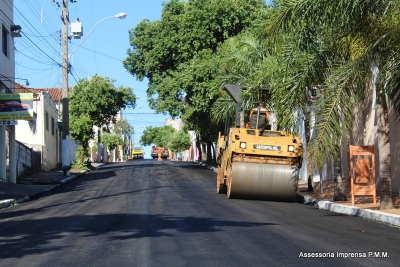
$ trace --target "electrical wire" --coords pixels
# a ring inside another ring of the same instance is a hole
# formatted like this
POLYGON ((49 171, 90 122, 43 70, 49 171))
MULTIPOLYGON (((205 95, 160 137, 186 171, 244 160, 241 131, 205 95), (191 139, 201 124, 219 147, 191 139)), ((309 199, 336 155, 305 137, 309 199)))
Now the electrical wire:
MULTIPOLYGON (((50 63, 50 64, 46 62, 38 60, 38 59, 31 57, 31 56, 24 53, 15 48, 14 50, 20 54, 31 60, 44 65, 52 65, 55 63, 50 63)), ((59 65, 58 62, 57 65, 59 65)))
POLYGON ((102 53, 95 51, 86 47, 81 46, 80 48, 82 48, 89 51, 93 52, 93 53, 101 55, 108 58, 113 59, 120 62, 123 62, 123 60, 119 59, 116 58, 102 53))
MULTIPOLYGON (((23 41, 25 42, 19 42, 19 46, 16 44, 14 47, 15 52, 16 50, 15 57, 17 58, 19 54, 27 58, 33 62, 46 65, 53 65, 54 63, 54 58, 58 58, 59 57, 59 53, 53 56, 49 55, 40 50, 41 48, 39 47, 40 43, 33 43, 32 39, 28 38, 20 38, 25 40, 23 41)), ((56 65, 59 65, 58 61, 56 65)))
POLYGON ((72 74, 74 73, 70 73, 70 74, 74 79, 76 83, 77 85, 78 83, 78 82, 74 75, 72 74))
MULTIPOLYGON (((43 71, 51 70, 55 68, 54 67, 50 69, 48 68, 38 69, 37 67, 35 68, 30 68, 22 65, 17 62, 15 64, 21 67, 29 70, 33 70, 37 71, 37 72, 30 74, 32 75, 36 74, 43 73, 43 71)), ((59 66, 57 66, 57 69, 59 69, 59 66)), ((25 75, 21 75, 19 76, 23 76, 25 75)))
MULTIPOLYGON (((10 18, 2 11, 4 10, 0 10, 1 12, 4 16, 6 18, 10 21, 10 18)), ((10 23, 11 24, 13 24, 12 20, 10 23)), ((0 21, 2 21, 1 19, 0 21)))
MULTIPOLYGON (((34 31, 39 34, 30 34, 25 31, 23 33, 26 38, 17 39, 15 46, 21 45, 22 49, 16 49, 16 51, 30 60, 39 64, 48 65, 52 66, 53 64, 44 59, 43 54, 53 62, 55 62, 58 67, 61 65, 57 62, 41 48, 38 46, 42 42, 52 48, 55 52, 56 57, 60 56, 60 52, 55 49, 53 45, 52 45, 45 39, 44 35, 39 33, 39 32, 14 4, 8 1, 15 9, 18 13, 18 17, 27 22, 28 30, 34 31), (35 43, 28 35, 38 38, 40 41, 35 43), (25 50, 28 52, 24 53, 20 50, 25 50), (30 56, 26 55, 29 53, 30 56)), ((49 36, 57 42, 57 35, 55 35, 61 31, 55 31, 50 29, 53 28, 53 30, 55 26, 47 23, 48 20, 44 20, 42 24, 49 32, 53 32, 49 36)), ((37 13, 34 8, 40 9, 39 3, 26 0, 26 6, 30 9, 33 16, 37 13)), ((34 69, 24 66, 22 66, 26 69, 38 70, 38 68, 34 69)), ((52 67, 47 69, 47 71, 52 71, 55 69, 52 67)), ((22 65, 17 63, 16 65, 20 66, 22 65)), ((49 79, 50 79, 51 75, 48 75, 49 79)), ((18 69, 15 70, 18 72, 18 69)))
POLYGON ((62 67, 63 66, 52 58, 38 46, 27 36, 24 34, 25 33, 21 31, 22 34, 34 45, 45 55, 57 64, 62 67))
MULTIPOLYGON (((19 13, 21 17, 25 19, 25 20, 39 35, 40 36, 41 34, 39 32, 31 23, 19 10, 12 2, 12 4, 15 10, 19 13)), ((47 39, 43 39, 49 46, 49 47, 57 52, 59 51, 56 50, 54 50, 56 49, 45 40, 47 39)))
POLYGON ((46 28, 49 33, 56 31, 57 27, 54 26, 50 19, 48 19, 47 13, 44 13, 43 11, 43 7, 40 6, 37 2, 38 1, 32 1, 28 0, 27 2, 26 0, 26 6, 31 10, 31 14, 37 18, 40 23, 44 28, 46 28), (37 10, 40 10, 40 14, 38 14, 37 10))
POLYGON ((56 32, 57 33, 61 32, 60 31, 60 30, 56 31, 55 33, 51 34, 44 36, 39 36, 31 34, 29 34, 25 32, 25 34, 32 37, 45 38, 49 37, 53 37, 56 32))

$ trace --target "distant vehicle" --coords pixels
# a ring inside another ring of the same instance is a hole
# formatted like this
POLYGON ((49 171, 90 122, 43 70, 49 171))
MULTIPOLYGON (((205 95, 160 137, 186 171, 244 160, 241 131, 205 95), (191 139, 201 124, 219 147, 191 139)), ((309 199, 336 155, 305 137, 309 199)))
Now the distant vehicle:
POLYGON ((163 160, 164 159, 167 159, 169 156, 169 150, 167 149, 162 148, 164 147, 154 147, 156 146, 152 147, 151 153, 151 157, 154 159, 158 158, 158 152, 161 151, 162 155, 163 160))
POLYGON ((140 147, 137 148, 135 147, 132 152, 132 158, 143 158, 144 154, 143 149, 140 147))
POLYGON ((19 101, 11 100, 10 101, 0 102, 0 111, 13 111, 28 110, 31 108, 29 104, 21 103, 19 101))

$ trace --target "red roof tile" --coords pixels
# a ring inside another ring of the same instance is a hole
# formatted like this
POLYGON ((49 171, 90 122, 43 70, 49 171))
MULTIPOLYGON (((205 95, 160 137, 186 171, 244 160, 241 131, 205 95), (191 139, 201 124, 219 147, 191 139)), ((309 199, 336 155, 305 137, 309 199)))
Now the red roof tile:
MULTIPOLYGON (((28 93, 26 92, 34 93, 39 93, 43 91, 49 92, 54 102, 63 100, 62 99, 62 88, 38 88, 32 89, 34 88, 29 88, 20 84, 16 83, 15 86, 15 93, 28 93)), ((71 92, 73 88, 69 88, 69 92, 71 92)))
POLYGON ((62 88, 37 88, 39 89, 35 89, 35 92, 39 93, 43 91, 49 92, 52 97, 53 101, 63 100, 62 99, 62 88))

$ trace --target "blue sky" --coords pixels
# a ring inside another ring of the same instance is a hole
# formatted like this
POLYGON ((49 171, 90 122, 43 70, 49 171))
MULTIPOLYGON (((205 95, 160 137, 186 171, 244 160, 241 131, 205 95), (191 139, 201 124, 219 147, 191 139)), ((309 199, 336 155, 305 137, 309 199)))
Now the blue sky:
MULTIPOLYGON (((155 115, 153 110, 148 107, 146 97, 147 81, 139 82, 123 68, 122 61, 126 58, 129 45, 129 30, 133 28, 143 19, 156 20, 160 18, 163 0, 136 0, 132 1, 120 0, 77 0, 75 4, 69 1, 69 10, 70 22, 75 21, 79 18, 83 27, 83 37, 93 29, 82 44, 71 57, 72 73, 69 77, 69 87, 74 86, 79 79, 90 77, 96 74, 116 80, 115 86, 132 87, 135 94, 141 98, 137 100, 137 104, 140 108, 124 110, 124 117, 135 129, 134 141, 137 147, 143 130, 148 126, 164 126, 166 116, 159 114, 155 115), (115 15, 124 11, 127 15, 126 19, 111 18, 98 23, 102 19, 115 15)), ((23 37, 15 39, 15 56, 16 66, 15 77, 29 80, 29 88, 56 88, 61 86, 62 71, 58 64, 61 63, 61 52, 60 31, 62 26, 60 17, 61 11, 56 1, 48 0, 14 0, 14 22, 22 27, 23 37)), ((79 45, 82 39, 72 39, 68 45, 70 53, 79 45)), ((150 156, 149 148, 145 148, 146 157, 150 156)), ((15 80, 23 85, 25 80, 15 80)), ((59 4, 62 5, 62 0, 58 0, 59 4)))
MULTIPOLYGON (((80 78, 88 78, 96 74, 116 80, 115 86, 131 87, 136 95, 141 97, 137 101, 137 108, 124 110, 122 115, 135 129, 134 142, 137 147, 143 130, 148 126, 163 126, 168 115, 156 114, 148 107, 146 94, 147 86, 147 81, 142 82, 138 81, 127 72, 123 66, 122 62, 127 56, 127 49, 130 48, 129 41, 129 30, 133 28, 144 19, 155 20, 160 19, 162 4, 165 0, 76 0, 75 4, 68 1, 70 23, 79 19, 83 27, 83 37, 85 41, 78 47, 83 39, 72 39, 68 45, 70 53, 75 51, 70 60, 72 67, 72 73, 69 77, 69 86, 73 87, 80 78), (124 11, 127 15, 126 19, 111 18, 98 23, 105 18, 115 15, 124 11)), ((61 87, 62 75, 61 64, 61 12, 62 0, 14 0, 14 22, 22 27, 22 37, 15 39, 15 57, 16 65, 15 78, 28 79, 30 88, 54 88, 61 87)), ((150 157, 150 148, 145 148, 146 157, 150 157)), ((24 85, 24 80, 15 80, 24 85)))

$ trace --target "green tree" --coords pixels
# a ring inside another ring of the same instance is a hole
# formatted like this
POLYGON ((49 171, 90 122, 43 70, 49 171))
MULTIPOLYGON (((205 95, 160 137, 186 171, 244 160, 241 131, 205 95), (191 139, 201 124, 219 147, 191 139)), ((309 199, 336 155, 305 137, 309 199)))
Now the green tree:
POLYGON ((136 98, 130 87, 121 87, 115 88, 110 79, 96 75, 89 79, 81 79, 74 88, 70 96, 69 102, 70 112, 70 130, 71 138, 79 141, 85 151, 87 151, 88 141, 93 138, 95 134, 93 130, 93 126, 98 126, 99 128, 103 125, 107 125, 111 122, 115 120, 115 115, 122 109, 129 107, 135 107, 136 103, 136 98))
POLYGON ((209 115, 210 107, 218 96, 222 83, 216 77, 219 72, 217 51, 219 46, 229 38, 238 34, 260 23, 263 11, 266 7, 265 2, 261 0, 213 0, 209 1, 197 0, 182 1, 172 0, 164 4, 161 20, 152 22, 144 19, 135 29, 130 30, 130 43, 132 47, 128 52, 128 56, 124 62, 125 68, 139 79, 149 78, 148 94, 150 107, 156 110, 156 112, 168 113, 173 117, 181 116, 186 129, 194 130, 200 134, 203 141, 211 142, 217 135, 218 126, 214 125, 209 115))
MULTIPOLYGON (((311 139, 309 147, 309 157, 315 168, 319 168, 328 155, 336 159, 339 155, 340 147, 344 133, 349 132, 353 118, 353 108, 363 102, 365 96, 371 92, 377 95, 377 104, 379 159, 379 178, 381 182, 382 196, 381 209, 393 207, 391 196, 390 145, 390 137, 388 123, 388 113, 385 92, 393 103, 399 115, 399 84, 400 76, 398 59, 399 31, 399 1, 391 1, 387 0, 379 1, 366 0, 352 1, 348 0, 334 1, 315 0, 317 1, 282 0, 277 2, 277 12, 272 24, 277 36, 282 34, 295 33, 299 36, 287 45, 293 49, 282 49, 288 66, 292 66, 294 62, 289 56, 293 55, 300 57, 307 55, 308 64, 302 69, 306 75, 306 85, 321 84, 323 91, 323 100, 313 108, 315 114, 319 114, 315 127, 316 133, 311 139)), ((299 91, 304 90, 304 86, 294 86, 292 90, 299 91)), ((295 76, 288 76, 288 80, 295 79, 295 76)))
POLYGON ((169 142, 168 147, 171 151, 176 153, 179 152, 189 149, 190 145, 190 137, 188 133, 183 130, 179 130, 173 134, 171 139, 169 142))
POLYGON ((171 138, 176 131, 172 126, 168 125, 167 126, 157 127, 148 126, 144 130, 140 140, 140 144, 144 146, 148 146, 152 144, 154 144, 161 147, 168 148, 168 144, 171 138))
POLYGON ((117 134, 103 133, 101 136, 101 143, 111 151, 112 151, 120 145, 124 144, 123 143, 123 139, 118 135, 117 134))
POLYGON ((101 137, 101 143, 105 146, 109 148, 109 150, 112 150, 116 148, 123 143, 122 138, 118 135, 117 134, 103 133, 101 137))
POLYGON ((130 136, 134 134, 134 127, 127 121, 123 119, 115 121, 114 130, 117 133, 119 133, 125 136, 130 136))
POLYGON ((88 149, 88 144, 89 140, 94 138, 93 123, 90 117, 86 114, 78 114, 71 112, 70 113, 70 134, 72 139, 77 140, 78 140, 80 144, 84 149, 85 152, 87 147, 88 149))
POLYGON ((123 137, 127 137, 128 138, 123 138, 124 144, 123 143, 124 147, 125 148, 129 147, 129 141, 131 140, 132 136, 134 133, 134 127, 128 123, 128 121, 121 119, 122 120, 117 120, 114 125, 114 129, 115 133, 119 134, 123 137))

